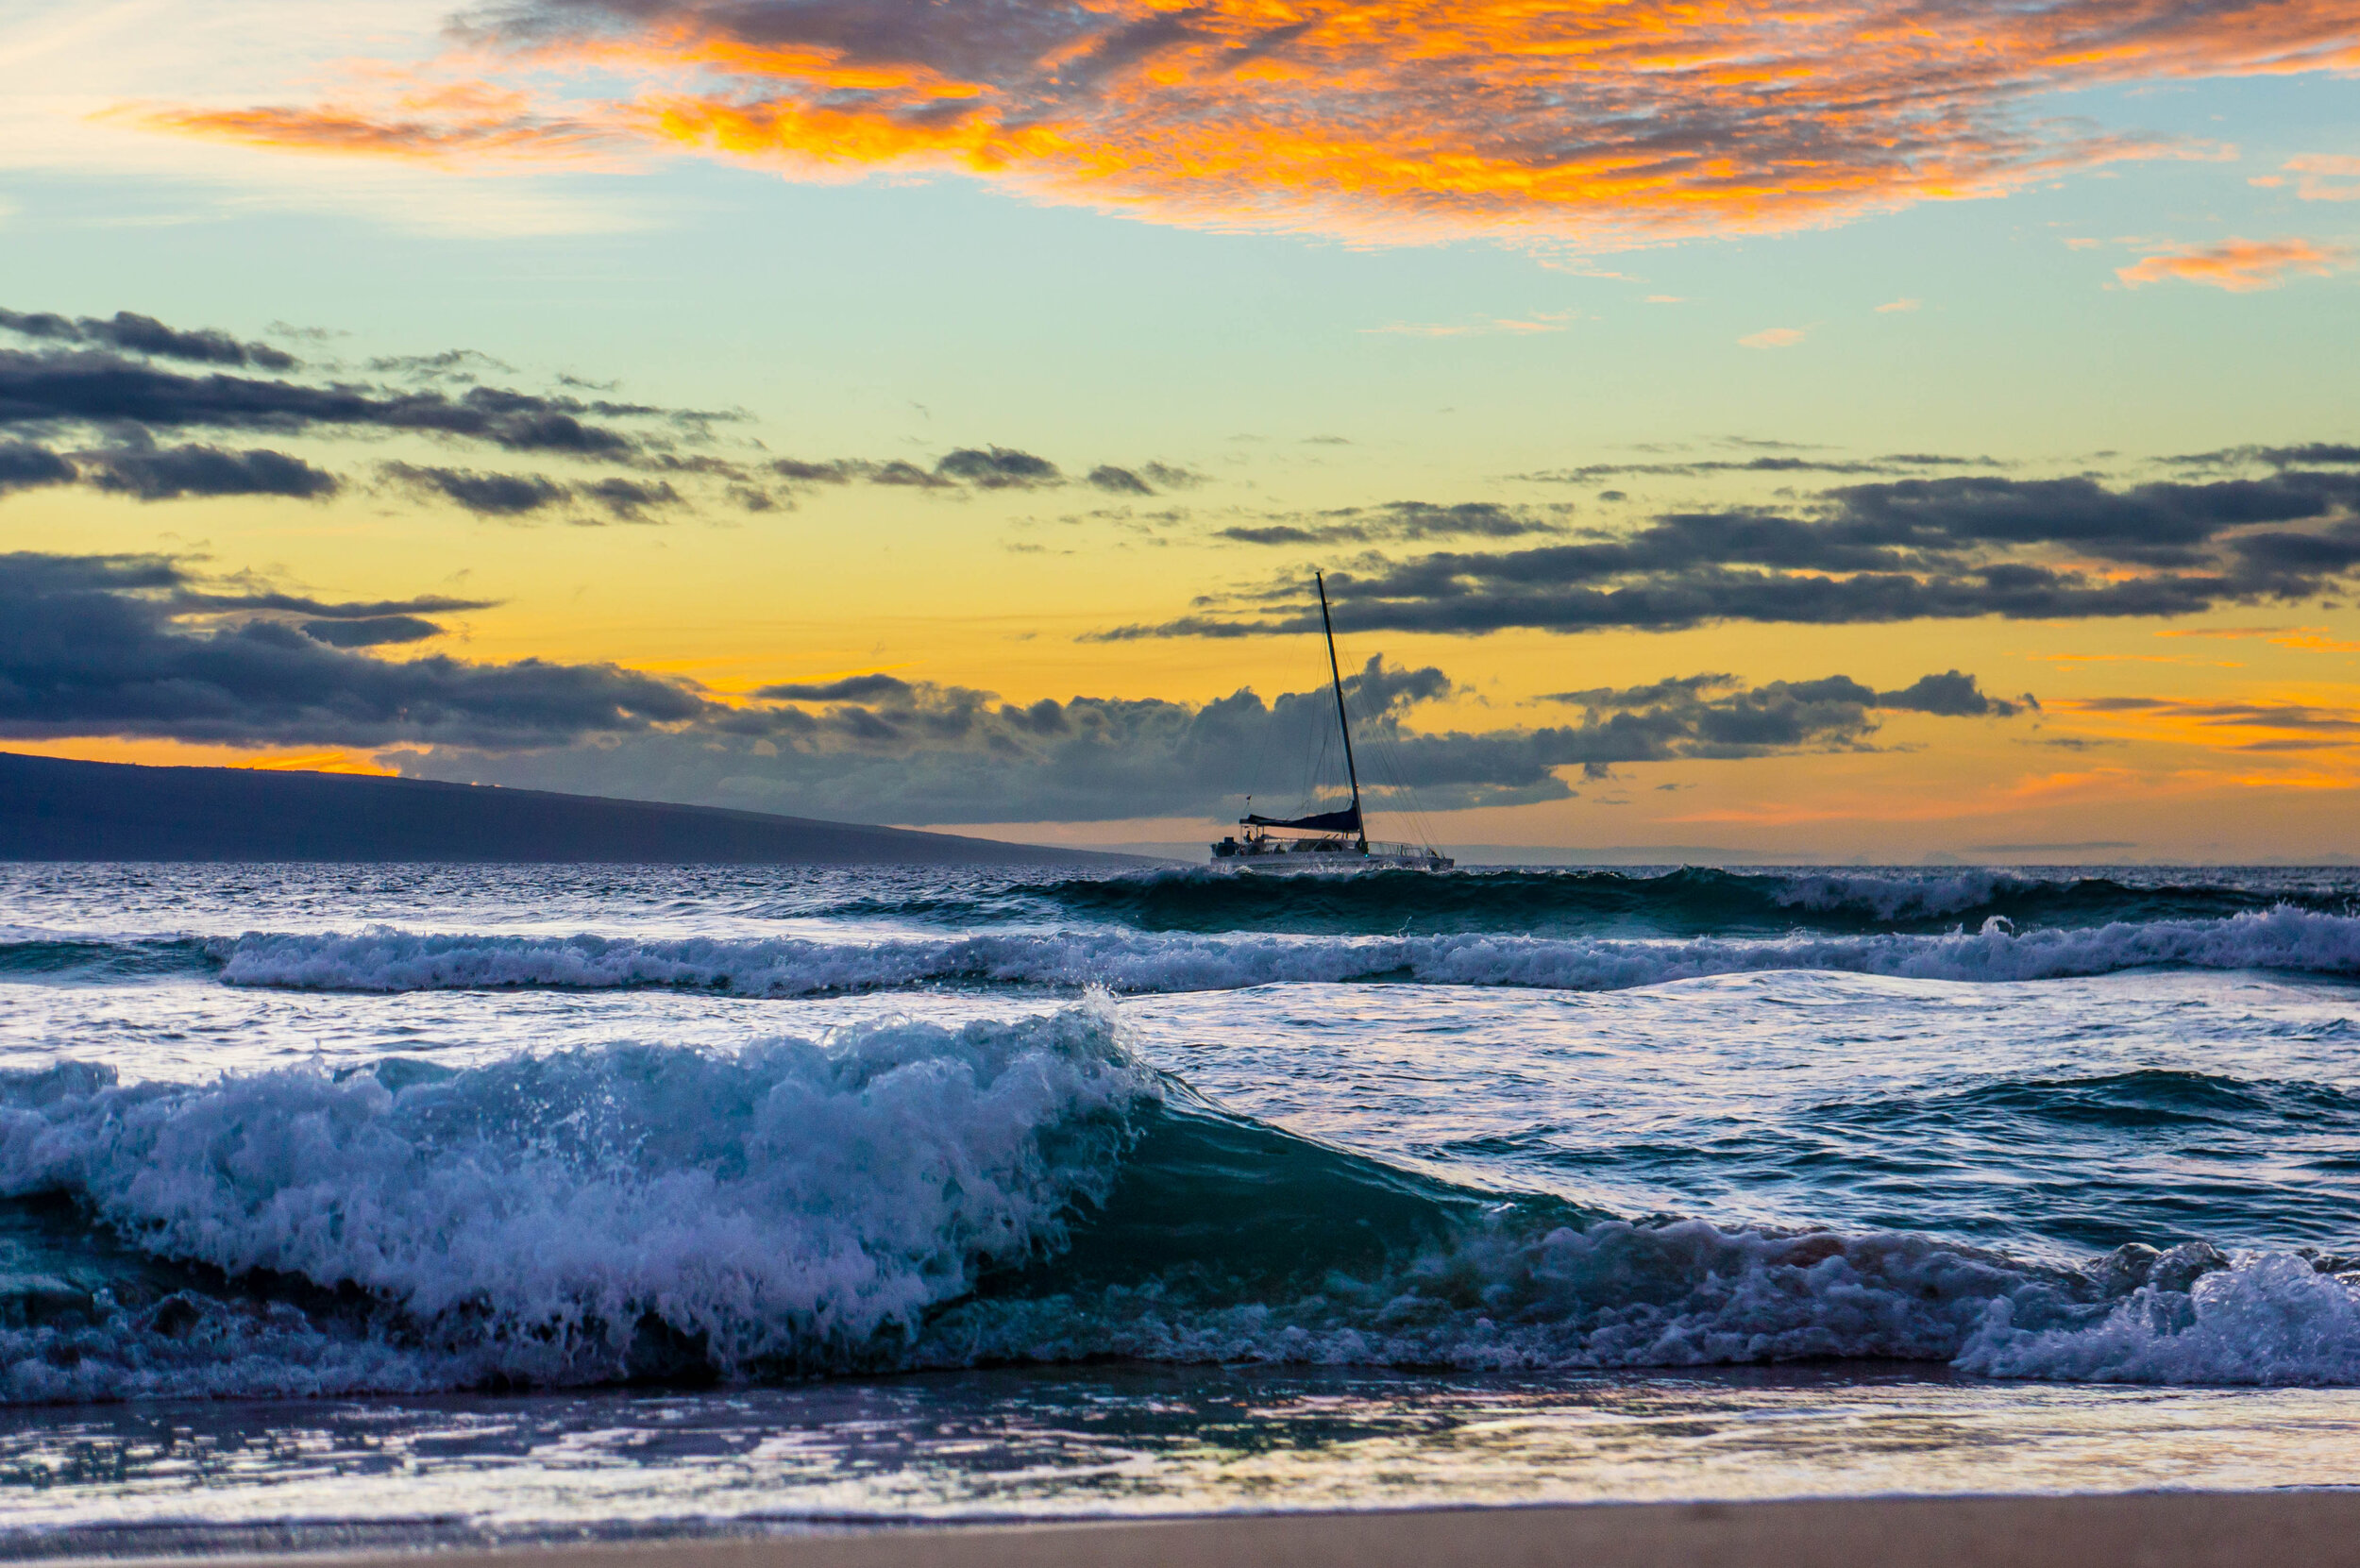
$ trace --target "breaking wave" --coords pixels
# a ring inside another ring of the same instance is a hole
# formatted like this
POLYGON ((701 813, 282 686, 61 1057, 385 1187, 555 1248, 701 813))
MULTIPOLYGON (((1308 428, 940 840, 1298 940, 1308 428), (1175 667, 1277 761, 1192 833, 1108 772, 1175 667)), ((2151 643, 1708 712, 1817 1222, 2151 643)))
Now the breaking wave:
POLYGON ((415 935, 389 929, 333 935, 252 935, 210 945, 223 980, 237 985, 377 991, 502 987, 697 986, 753 995, 791 995, 951 984, 1104 988, 1120 993, 1198 991, 1291 982, 1403 982, 1603 991, 1740 971, 1817 969, 1926 980, 2017 981, 2092 975, 2160 965, 2218 969, 2264 969, 2341 976, 2360 972, 2360 918, 2280 906, 2217 919, 2163 920, 2018 931, 1996 917, 1977 932, 1663 939, 1559 938, 1475 934, 1376 937, 1160 934, 1104 929, 859 942, 415 935))
POLYGON ((1740 871, 1691 867, 1664 871, 1495 869, 1433 873, 1393 870, 1306 876, 1253 874, 1199 867, 1037 884, 995 881, 982 887, 917 890, 797 905, 792 913, 959 923, 1081 919, 1172 932, 1279 931, 1310 934, 1393 934, 1405 929, 1634 936, 1902 930, 1927 934, 1999 918, 2020 927, 2221 918, 2283 904, 2321 913, 2353 913, 2349 876, 2244 871, 2211 880, 2147 881, 2134 871, 2082 877, 1979 868, 1932 871, 1811 869, 1740 871))
POLYGON ((1633 1222, 1542 1195, 1466 1188, 1227 1113, 1136 1061, 1103 1001, 1010 1023, 881 1023, 726 1052, 640 1045, 521 1055, 458 1072, 398 1057, 344 1076, 309 1069, 227 1076, 208 1085, 120 1084, 108 1070, 75 1063, 0 1080, 0 1390, 15 1401, 729 1380, 1099 1356, 1504 1368, 1691 1365, 1833 1357, 1939 1358, 1991 1375, 2174 1382, 2360 1383, 2360 1306, 2348 1262, 2292 1254, 2129 1246, 2076 1268, 1905 1234, 1727 1230, 1697 1220, 1633 1222))
POLYGON ((72 1064, 0 1082, 0 1193, 21 1199, 61 1196, 136 1256, 197 1271, 159 1296, 152 1273, 110 1276, 102 1259, 51 1254, 17 1293, 7 1381, 18 1395, 444 1386, 493 1379, 592 1382, 684 1356, 721 1372, 844 1362, 916 1325, 926 1307, 968 1290, 977 1267, 1057 1243, 1075 1204, 1104 1197, 1137 1103, 1159 1093, 1156 1078, 1116 1048, 1104 1009, 1076 1009, 1017 1024, 881 1025, 726 1053, 640 1045, 527 1055, 460 1072, 397 1057, 348 1076, 299 1069, 221 1079, 211 1085, 117 1084, 110 1070, 72 1064))

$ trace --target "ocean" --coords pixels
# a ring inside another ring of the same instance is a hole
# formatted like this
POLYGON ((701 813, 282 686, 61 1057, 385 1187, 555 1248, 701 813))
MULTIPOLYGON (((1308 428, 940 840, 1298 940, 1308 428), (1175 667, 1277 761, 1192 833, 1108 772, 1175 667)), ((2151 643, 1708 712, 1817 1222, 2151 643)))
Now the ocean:
POLYGON ((0 875, 0 1550, 14 1555, 213 1543, 468 1541, 1253 1509, 1873 1492, 2352 1485, 2360 1465, 2360 872, 2332 868, 1526 868, 1286 878, 1200 869, 7 865, 0 875))

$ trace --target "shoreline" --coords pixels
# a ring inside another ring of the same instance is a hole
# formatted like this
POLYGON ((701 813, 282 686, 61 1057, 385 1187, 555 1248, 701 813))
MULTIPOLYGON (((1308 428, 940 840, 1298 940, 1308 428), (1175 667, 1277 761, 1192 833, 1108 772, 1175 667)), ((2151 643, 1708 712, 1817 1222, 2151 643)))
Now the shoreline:
POLYGON ((483 1547, 419 1545, 346 1550, 141 1551, 32 1557, 0 1544, 0 1558, 59 1563, 203 1562, 280 1568, 312 1562, 341 1568, 415 1568, 426 1558, 439 1568, 1408 1568, 1441 1563, 1498 1568, 1564 1564, 1592 1568, 2238 1568, 2263 1563, 2360 1564, 2360 1489, 2257 1492, 2154 1492, 2109 1494, 1820 1498, 1746 1502, 1605 1503, 1173 1517, 1145 1520, 954 1525, 861 1525, 811 1521, 802 1533, 683 1537, 483 1547))

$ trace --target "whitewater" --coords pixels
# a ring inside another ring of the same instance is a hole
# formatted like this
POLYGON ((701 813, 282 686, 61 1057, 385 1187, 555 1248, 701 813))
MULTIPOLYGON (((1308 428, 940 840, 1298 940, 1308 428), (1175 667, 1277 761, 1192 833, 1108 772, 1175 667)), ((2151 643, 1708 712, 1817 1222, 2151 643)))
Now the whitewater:
POLYGON ((2328 868, 1511 869, 1284 879, 1190 868, 0 866, 0 1534, 424 1518, 477 1534, 926 1513, 960 1517, 1577 1496, 1743 1495, 1880 1485, 2343 1484, 2360 1398, 2360 872, 2328 868))

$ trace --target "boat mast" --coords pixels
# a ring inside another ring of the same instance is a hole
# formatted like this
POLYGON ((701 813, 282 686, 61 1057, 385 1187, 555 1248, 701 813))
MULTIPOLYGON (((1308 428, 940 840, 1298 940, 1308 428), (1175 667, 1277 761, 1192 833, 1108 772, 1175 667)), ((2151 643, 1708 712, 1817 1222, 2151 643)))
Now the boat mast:
POLYGON ((1368 840, 1349 728, 1348 717, 1341 690, 1340 674, 1333 638, 1332 622, 1323 584, 1323 573, 1314 572, 1322 610, 1323 623, 1331 666, 1331 677, 1352 794, 1353 812, 1357 830, 1357 846, 1362 853, 1367 853, 1368 840))

